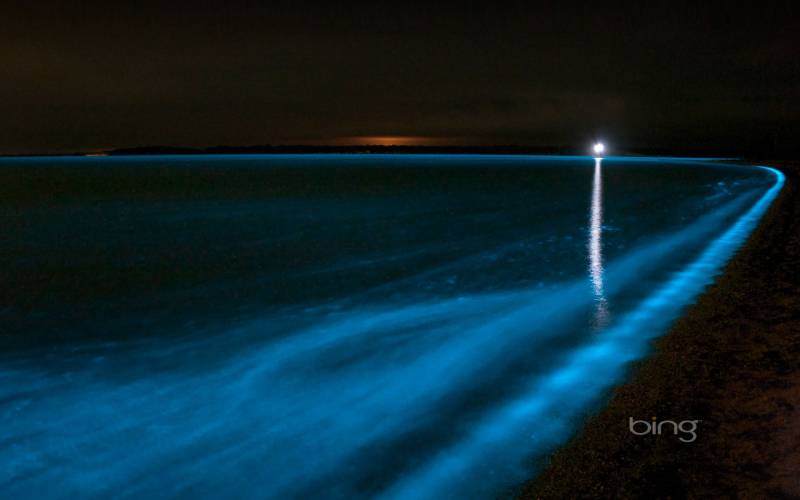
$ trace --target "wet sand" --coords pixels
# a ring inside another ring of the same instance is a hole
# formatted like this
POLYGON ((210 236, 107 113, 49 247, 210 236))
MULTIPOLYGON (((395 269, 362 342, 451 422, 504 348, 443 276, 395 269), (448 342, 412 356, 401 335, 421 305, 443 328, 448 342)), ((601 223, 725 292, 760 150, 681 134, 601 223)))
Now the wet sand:
POLYGON ((800 498, 800 225, 800 162, 762 162, 757 163, 776 167, 786 174, 785 186, 753 234, 717 279, 667 334, 655 342, 653 355, 633 366, 630 382, 615 389, 603 411, 587 419, 583 430, 550 458, 537 478, 522 488, 521 498, 699 498, 736 496, 742 498, 800 498), (695 442, 681 442, 682 432, 674 435, 668 425, 662 435, 635 435, 629 431, 629 417, 639 420, 699 420, 695 442))

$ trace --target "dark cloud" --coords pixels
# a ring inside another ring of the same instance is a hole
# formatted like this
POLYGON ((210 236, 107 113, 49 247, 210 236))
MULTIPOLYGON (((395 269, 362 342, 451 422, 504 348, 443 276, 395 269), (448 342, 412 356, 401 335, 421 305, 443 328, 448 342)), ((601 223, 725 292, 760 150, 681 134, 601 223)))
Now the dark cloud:
POLYGON ((597 133, 629 147, 668 147, 694 145, 724 149, 737 147, 754 134, 772 134, 787 142, 799 135, 800 55, 798 12, 793 3, 762 3, 752 5, 653 3, 628 5, 507 3, 473 6, 442 3, 421 7, 399 2, 362 4, 281 2, 172 3, 46 2, 5 6, 0 69, 0 151, 59 151, 164 143, 186 145, 283 143, 357 136, 429 136, 459 138, 475 143, 569 144, 597 133))

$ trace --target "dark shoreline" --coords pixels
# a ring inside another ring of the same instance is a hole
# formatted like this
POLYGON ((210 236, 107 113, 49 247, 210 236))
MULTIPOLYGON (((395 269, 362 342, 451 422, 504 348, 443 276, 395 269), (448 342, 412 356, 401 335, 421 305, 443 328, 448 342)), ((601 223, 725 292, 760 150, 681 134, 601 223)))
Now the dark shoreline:
MULTIPOLYGON (((106 156, 193 155, 240 155, 255 154, 270 155, 293 154, 437 154, 460 155, 572 155, 585 156, 589 154, 586 145, 546 145, 542 146, 516 145, 468 146, 464 145, 438 146, 361 144, 344 146, 326 145, 270 145, 190 147, 159 145, 88 151, 77 151, 57 153, 20 154, 6 153, 0 154, 0 158, 44 157, 53 156, 106 156)), ((610 151, 609 156, 626 156, 639 157, 643 156, 709 158, 740 158, 753 156, 753 151, 749 149, 724 150, 704 148, 693 148, 673 149, 636 147, 634 148, 610 151)))
POLYGON ((665 335, 655 342, 653 355, 633 366, 630 381, 614 389, 607 404, 599 413, 588 418, 583 429, 545 463, 541 474, 521 489, 520 498, 704 498, 708 497, 793 498, 800 496, 800 350, 800 216, 800 162, 757 162, 780 169, 786 176, 785 186, 747 242, 735 255, 720 275, 665 335), (637 436, 628 431, 629 417, 646 421, 655 416, 660 420, 701 420, 694 443, 683 443, 673 434, 637 436))

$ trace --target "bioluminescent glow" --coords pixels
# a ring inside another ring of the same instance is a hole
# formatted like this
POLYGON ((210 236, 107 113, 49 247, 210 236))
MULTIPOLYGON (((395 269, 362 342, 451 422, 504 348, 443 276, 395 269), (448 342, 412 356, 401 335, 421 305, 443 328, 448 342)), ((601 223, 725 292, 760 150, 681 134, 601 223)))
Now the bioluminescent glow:
MULTIPOLYGON (((782 172, 762 166, 775 175, 777 181, 733 225, 709 245, 696 260, 642 302, 633 310, 608 327, 596 340, 571 352, 558 368, 540 379, 534 379, 520 397, 476 425, 470 437, 461 441, 456 447, 441 452, 432 463, 391 491, 388 497, 405 499, 420 498, 419 492, 424 492, 422 498, 439 498, 467 478, 480 475, 483 468, 492 466, 491 458, 507 450, 505 456, 516 455, 517 469, 508 468, 506 474, 522 477, 525 473, 521 463, 526 455, 518 440, 526 434, 546 447, 552 447, 566 436, 572 428, 571 418, 623 375, 625 364, 642 356, 647 348, 649 341, 667 326, 678 311, 685 307, 696 294, 706 286, 755 225, 783 186, 784 178, 782 172)), ((469 491, 477 498, 490 492, 481 492, 473 482, 469 491)), ((645 258, 653 256, 645 250, 645 258)), ((670 248, 662 244, 662 251, 670 248)))
POLYGON ((599 142, 593 145, 593 152, 598 156, 603 154, 605 150, 605 146, 603 143, 599 142))
MULTIPOLYGON (((0 224, 15 224, 16 238, 5 245, 20 294, 42 280, 35 269, 55 270, 41 299, 32 293, 0 310, 4 330, 23 340, 43 332, 54 334, 18 350, 7 348, 0 363, 0 433, 0 498, 96 497, 375 498, 419 499, 448 497, 497 498, 536 473, 532 466, 566 440, 612 386, 624 379, 628 362, 645 356, 653 338, 662 334, 713 277, 747 236, 781 188, 780 171, 694 162, 617 159, 562 158, 338 155, 329 157, 158 158, 159 185, 185 186, 201 174, 232 183, 247 173, 246 186, 214 183, 213 199, 73 200, 69 207, 19 205, 0 224), (252 185, 298 186, 277 191, 246 191, 252 185), (75 206, 80 207, 82 226, 74 227, 75 206), (29 303, 38 306, 36 315, 25 315, 29 303)), ((63 184, 75 170, 84 177, 120 175, 115 185, 152 182, 149 159, 65 159, 56 173, 63 184)), ((40 179, 49 175, 43 159, 29 160, 22 170, 40 179)))
POLYGON ((602 159, 596 157, 595 162, 590 210, 590 220, 588 244, 589 264, 589 272, 596 303, 595 322, 597 326, 602 327, 606 325, 608 318, 608 310, 604 292, 603 277, 602 236, 603 214, 602 185, 602 159))

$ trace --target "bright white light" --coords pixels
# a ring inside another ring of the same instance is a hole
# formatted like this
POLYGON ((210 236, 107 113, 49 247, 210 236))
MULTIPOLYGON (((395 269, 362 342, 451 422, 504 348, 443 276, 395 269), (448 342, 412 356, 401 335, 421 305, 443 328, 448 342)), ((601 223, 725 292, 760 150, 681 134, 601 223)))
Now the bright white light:
POLYGON ((593 149, 594 153, 599 155, 603 153, 605 149, 605 147, 603 143, 596 143, 593 147, 593 149))

